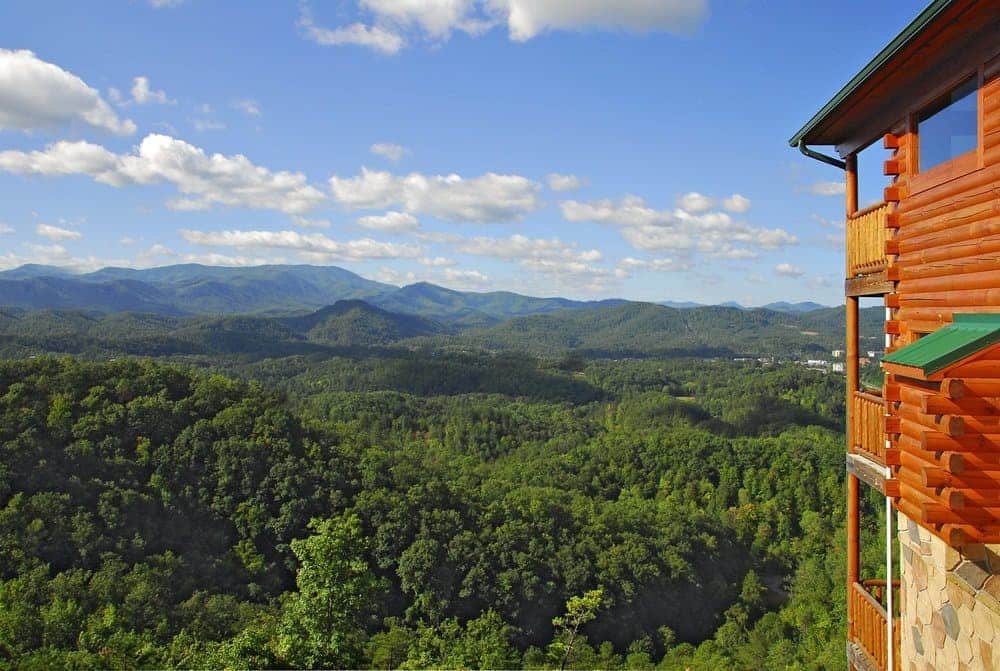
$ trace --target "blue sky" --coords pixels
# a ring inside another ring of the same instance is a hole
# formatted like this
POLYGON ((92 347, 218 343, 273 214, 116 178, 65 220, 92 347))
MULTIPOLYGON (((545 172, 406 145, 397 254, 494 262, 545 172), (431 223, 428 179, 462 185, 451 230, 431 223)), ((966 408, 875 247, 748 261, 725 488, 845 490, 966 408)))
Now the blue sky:
POLYGON ((841 303, 843 195, 828 183, 843 181, 840 171, 802 157, 787 146, 787 138, 921 9, 923 3, 660 0, 349 0, 320 3, 163 0, 90 3, 6 0, 0 10, 0 269, 34 261, 90 270, 104 265, 150 266, 193 261, 229 265, 271 262, 333 264, 397 285, 423 280, 465 290, 507 289, 529 294, 759 304, 777 299, 841 303))

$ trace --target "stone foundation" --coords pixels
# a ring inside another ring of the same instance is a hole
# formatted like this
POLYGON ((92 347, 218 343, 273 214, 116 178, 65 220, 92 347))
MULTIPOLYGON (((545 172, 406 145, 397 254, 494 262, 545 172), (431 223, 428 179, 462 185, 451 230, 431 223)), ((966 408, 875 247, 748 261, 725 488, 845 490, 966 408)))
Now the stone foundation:
POLYGON ((900 574, 901 671, 1000 670, 1000 648, 994 655, 994 640, 1000 645, 1000 545, 969 545, 959 552, 902 515, 898 513, 901 576, 900 574))

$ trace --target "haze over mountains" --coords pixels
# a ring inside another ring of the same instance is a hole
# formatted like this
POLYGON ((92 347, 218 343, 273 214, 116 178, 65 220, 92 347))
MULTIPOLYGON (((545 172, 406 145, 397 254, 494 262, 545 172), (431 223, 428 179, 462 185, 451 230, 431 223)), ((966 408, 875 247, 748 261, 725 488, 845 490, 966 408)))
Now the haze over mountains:
MULTIPOLYGON (((185 264, 145 269, 107 268, 80 275, 55 266, 27 265, 0 272, 0 305, 30 309, 68 308, 106 312, 145 311, 160 314, 285 314, 315 310, 343 300, 358 299, 390 311, 434 316, 479 323, 560 310, 592 308, 624 304, 626 300, 579 301, 562 298, 538 298, 502 291, 478 293, 458 291, 423 282, 400 287, 371 280, 336 266, 272 265, 249 267, 226 267, 185 264)), ((794 303, 780 302, 761 307, 779 312, 802 313, 826 307, 812 302, 794 303)), ((660 304, 676 308, 706 307, 701 303, 664 301, 660 304)), ((725 307, 745 308, 737 303, 726 303, 725 307)))
MULTIPOLYGON (((19 356, 39 352, 60 352, 103 356, 120 353, 152 356, 246 354, 269 356, 308 354, 334 355, 346 348, 383 348, 390 347, 524 352, 542 356, 557 356, 572 352, 598 357, 643 356, 747 356, 816 357, 840 346, 843 330, 843 310, 810 303, 779 303, 759 309, 682 303, 680 307, 622 300, 576 301, 563 298, 536 298, 508 292, 466 293, 423 282, 401 287, 376 282, 337 267, 297 266, 266 266, 239 268, 179 265, 139 270, 113 267, 82 275, 47 266, 25 266, 0 273, 0 352, 19 356)), ((864 311, 863 328, 877 334, 882 317, 878 308, 864 311)))

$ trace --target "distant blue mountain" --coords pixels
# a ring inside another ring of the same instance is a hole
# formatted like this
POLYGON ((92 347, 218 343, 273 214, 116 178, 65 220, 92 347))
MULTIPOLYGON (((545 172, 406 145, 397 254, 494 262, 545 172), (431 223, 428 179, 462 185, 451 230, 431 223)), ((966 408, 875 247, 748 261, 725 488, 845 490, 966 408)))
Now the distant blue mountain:
POLYGON ((825 309, 830 306, 827 306, 809 301, 792 303, 786 302, 775 302, 762 306, 762 308, 780 312, 790 313, 794 314, 810 312, 825 309))
POLYGON ((0 306, 34 309, 70 308, 103 312, 137 311, 169 315, 198 314, 300 314, 317 310, 343 300, 363 300, 372 306, 396 313, 426 316, 470 326, 492 324, 510 317, 621 304, 624 300, 576 301, 563 298, 536 298, 508 292, 462 292, 423 282, 401 288, 367 279, 344 269, 332 266, 276 265, 237 268, 185 264, 146 269, 106 268, 91 273, 75 274, 60 268, 36 265, 0 272, 0 306))

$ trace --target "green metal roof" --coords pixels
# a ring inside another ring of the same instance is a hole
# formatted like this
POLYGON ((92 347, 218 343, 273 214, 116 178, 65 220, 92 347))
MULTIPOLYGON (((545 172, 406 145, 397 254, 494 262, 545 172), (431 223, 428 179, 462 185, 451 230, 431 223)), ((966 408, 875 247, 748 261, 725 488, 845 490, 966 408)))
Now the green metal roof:
POLYGON ((886 356, 882 361, 886 362, 921 369, 925 375, 930 375, 977 352, 990 345, 1000 342, 1000 314, 954 314, 952 323, 886 356))
POLYGON ((791 146, 796 147, 810 133, 827 119, 832 112, 847 98, 865 83, 871 76, 900 51, 932 21, 955 0, 934 0, 898 35, 884 48, 827 103, 788 141, 791 146))

